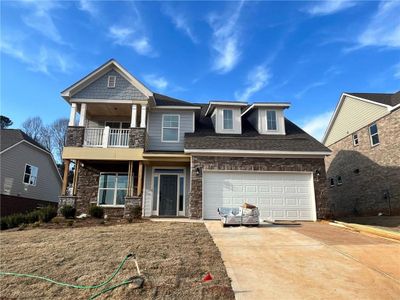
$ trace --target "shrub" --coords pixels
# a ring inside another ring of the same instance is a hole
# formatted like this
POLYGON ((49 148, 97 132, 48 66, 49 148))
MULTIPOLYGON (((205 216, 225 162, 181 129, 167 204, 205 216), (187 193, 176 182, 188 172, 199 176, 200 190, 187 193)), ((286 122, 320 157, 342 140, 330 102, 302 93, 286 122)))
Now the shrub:
POLYGON ((39 220, 46 223, 51 221, 53 218, 57 216, 57 209, 53 206, 48 206, 39 210, 39 220))
POLYGON ((104 208, 96 205, 92 205, 89 209, 89 213, 92 217, 100 219, 103 218, 104 214, 104 208))
POLYGON ((134 206, 131 210, 131 216, 135 219, 140 219, 142 215, 142 210, 141 206, 138 205, 134 206))
POLYGON ((9 229, 8 228, 8 224, 6 220, 6 217, 2 217, 0 220, 0 229, 3 230, 9 229))
POLYGON ((67 219, 72 219, 74 218, 76 213, 76 209, 72 206, 70 205, 66 205, 61 208, 61 214, 67 219))

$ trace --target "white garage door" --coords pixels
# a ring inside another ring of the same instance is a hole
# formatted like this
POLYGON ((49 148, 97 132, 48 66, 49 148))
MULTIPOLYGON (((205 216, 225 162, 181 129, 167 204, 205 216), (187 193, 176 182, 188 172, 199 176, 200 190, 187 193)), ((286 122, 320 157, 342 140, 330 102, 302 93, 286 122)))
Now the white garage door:
POLYGON ((312 173, 297 173, 277 172, 271 173, 245 172, 241 173, 233 172, 210 172, 204 171, 203 176, 203 206, 205 219, 218 219, 217 207, 238 207, 245 202, 255 205, 260 209, 260 219, 279 220, 316 220, 314 192, 312 173))

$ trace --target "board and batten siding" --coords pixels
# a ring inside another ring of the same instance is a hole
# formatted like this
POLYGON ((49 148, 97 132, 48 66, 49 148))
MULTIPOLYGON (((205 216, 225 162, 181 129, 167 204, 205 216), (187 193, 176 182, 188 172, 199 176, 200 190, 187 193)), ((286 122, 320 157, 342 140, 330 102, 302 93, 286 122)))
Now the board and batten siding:
POLYGON ((156 111, 152 111, 149 113, 148 120, 147 134, 148 150, 153 151, 184 151, 184 137, 185 133, 190 133, 194 132, 194 111, 186 111, 164 110, 158 110, 156 111), (179 142, 162 142, 162 120, 164 114, 173 115, 180 115, 179 134, 179 142))
POLYGON ((72 99, 76 98, 81 99, 103 99, 126 100, 145 100, 148 98, 143 94, 117 71, 113 69, 106 73, 96 80, 91 83, 86 87, 81 90, 74 95, 73 95, 72 99), (108 76, 116 76, 116 81, 115 88, 107 88, 108 80, 108 76))
POLYGON ((372 123, 378 119, 389 113, 387 108, 383 106, 355 99, 351 97, 346 96, 342 103, 341 107, 337 114, 336 118, 326 139, 325 144, 327 147, 347 136, 368 125, 372 123))
MULTIPOLYGON (((153 191, 153 182, 152 178, 153 174, 152 175, 153 166, 146 166, 144 172, 145 172, 144 181, 144 190, 143 205, 144 209, 143 214, 146 217, 150 217, 152 214, 153 191)), ((189 199, 190 179, 190 168, 185 166, 185 175, 186 173, 185 180, 185 216, 189 215, 188 214, 189 199)), ((173 166, 167 167, 173 169, 173 166)), ((179 166, 175 168, 183 168, 179 166)))
POLYGON ((0 184, 1 194, 3 194, 53 202, 58 202, 58 198, 61 188, 61 179, 50 155, 39 149, 24 142, 23 142, 0 155, 1 167, 0 184), (36 186, 28 185, 23 183, 24 172, 26 163, 38 167, 38 173, 36 186))

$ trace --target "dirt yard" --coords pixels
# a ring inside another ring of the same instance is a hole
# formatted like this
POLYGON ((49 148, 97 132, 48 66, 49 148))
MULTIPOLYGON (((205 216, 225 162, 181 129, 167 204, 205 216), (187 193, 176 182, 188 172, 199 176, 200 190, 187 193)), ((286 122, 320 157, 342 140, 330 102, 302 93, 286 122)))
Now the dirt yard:
MULTIPOLYGON (((0 233, 1 271, 10 272, 30 273, 49 277, 56 280, 75 284, 88 285, 100 283, 111 275, 126 255, 131 252, 137 255, 140 268, 145 277, 144 289, 133 289, 129 286, 123 286, 97 299, 235 299, 220 253, 203 223, 146 222, 145 223, 59 229, 33 229, 0 233), (213 280, 205 283, 200 280, 208 271, 214 276, 213 280)), ((9 277, 0 277, 0 299, 87 299, 99 290, 80 290, 64 287, 33 279, 9 277)), ((133 260, 128 260, 121 272, 110 283, 115 284, 137 274, 133 260)))

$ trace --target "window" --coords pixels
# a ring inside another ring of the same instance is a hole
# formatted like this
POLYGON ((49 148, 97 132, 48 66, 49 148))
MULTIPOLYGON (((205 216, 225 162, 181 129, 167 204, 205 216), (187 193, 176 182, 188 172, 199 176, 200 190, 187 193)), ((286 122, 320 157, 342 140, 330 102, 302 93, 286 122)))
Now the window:
POLYGON ((376 124, 372 124, 369 128, 370 137, 371 141, 371 145, 374 146, 379 144, 379 140, 378 129, 376 124))
POLYGON ((272 110, 267 110, 267 130, 277 130, 277 122, 276 111, 272 110))
POLYGON ((330 180, 330 186, 333 187, 335 186, 334 178, 331 177, 329 180, 330 180))
POLYGON ((233 112, 232 110, 228 110, 224 109, 223 112, 223 129, 233 129, 233 112))
POLYGON ((25 166, 25 170, 24 174, 23 183, 26 184, 34 186, 36 186, 38 172, 38 168, 34 166, 27 164, 25 166))
POLYGON ((337 186, 342 185, 342 178, 339 174, 336 179, 337 179, 337 185, 339 185, 337 186))
POLYGON ((108 126, 113 129, 126 129, 130 128, 130 123, 128 122, 111 121, 106 121, 105 124, 105 126, 108 126))
POLYGON ((159 177, 158 176, 154 176, 153 185, 153 198, 152 209, 153 211, 157 211, 158 197, 158 181, 159 177))
POLYGON ((358 146, 359 142, 358 135, 357 132, 355 135, 354 133, 352 137, 353 139, 353 146, 358 146))
POLYGON ((100 176, 99 182, 98 201, 100 205, 107 205, 116 206, 125 204, 125 197, 127 193, 128 183, 128 175, 125 173, 101 173, 100 176))
POLYGON ((116 84, 116 76, 108 76, 108 80, 107 85, 108 88, 115 88, 116 84))
POLYGON ((179 122, 180 120, 179 115, 163 115, 162 122, 162 142, 179 142, 179 122))

